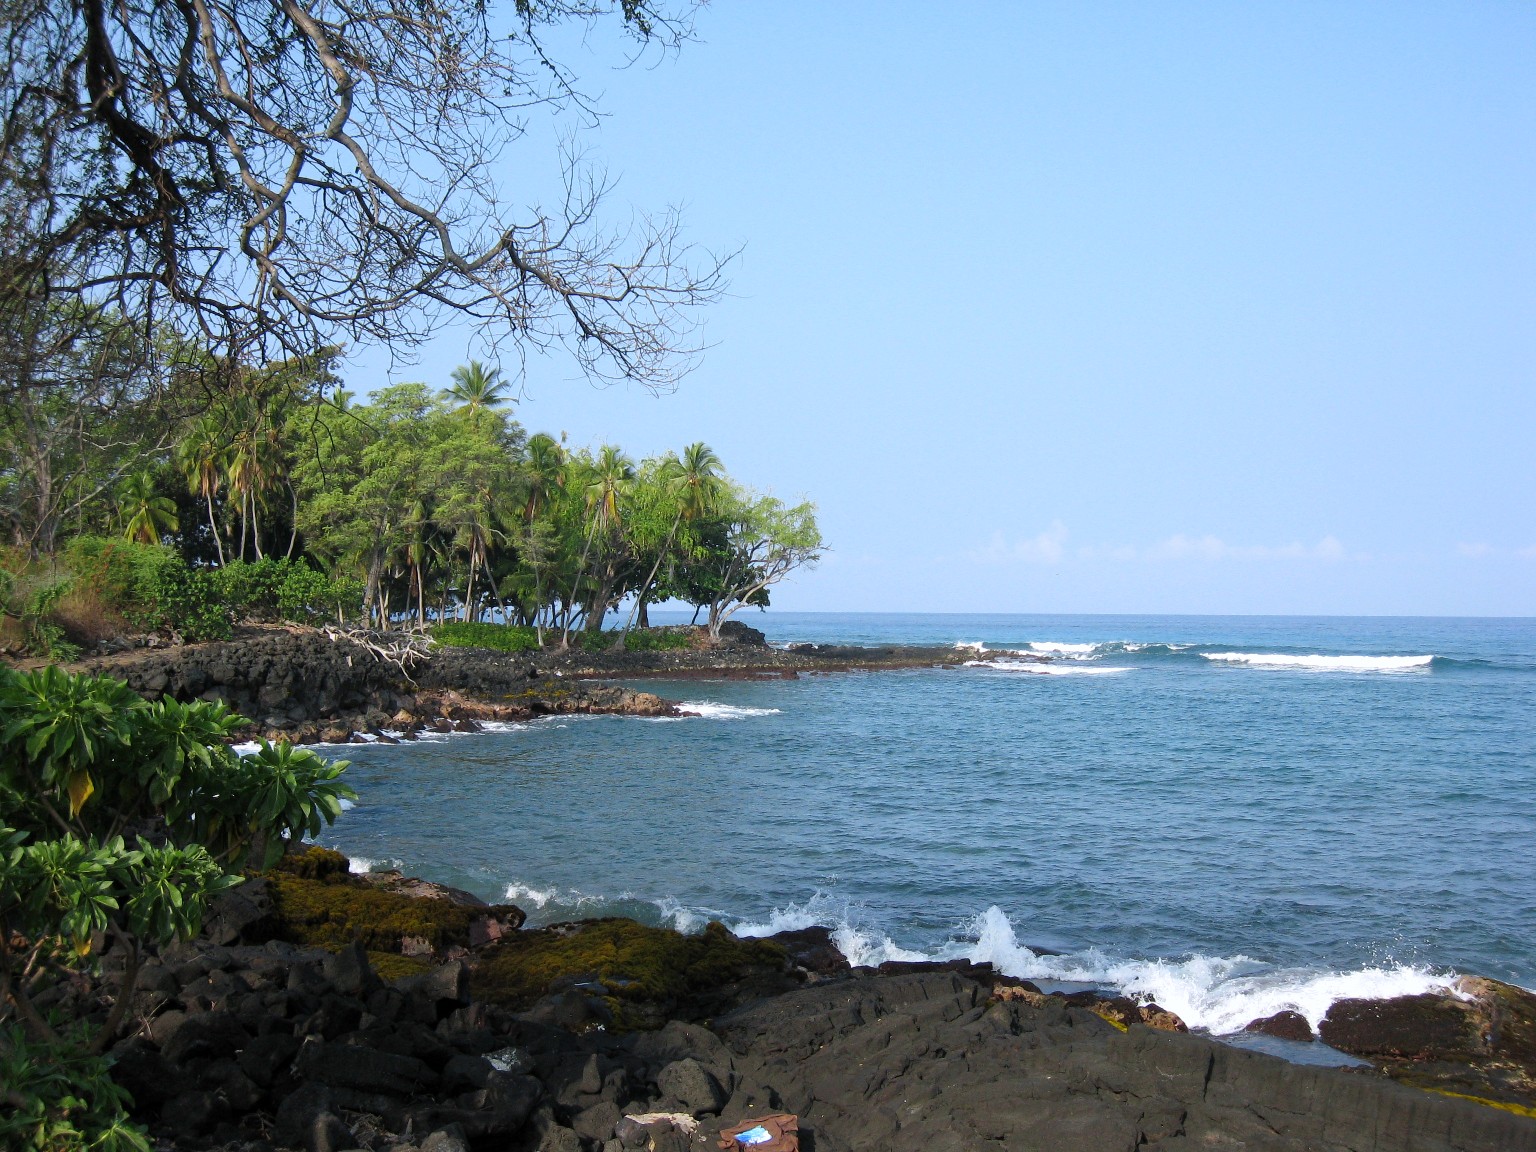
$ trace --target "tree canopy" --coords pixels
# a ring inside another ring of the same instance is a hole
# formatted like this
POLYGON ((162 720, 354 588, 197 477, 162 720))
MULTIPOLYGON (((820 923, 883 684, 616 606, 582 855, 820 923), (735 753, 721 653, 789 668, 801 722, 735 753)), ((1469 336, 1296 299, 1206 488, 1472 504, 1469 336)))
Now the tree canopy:
POLYGON ((454 313, 482 322, 488 338, 518 351, 563 344, 592 377, 665 385, 686 369, 695 346, 693 311, 721 289, 720 262, 688 252, 672 212, 617 231, 603 220, 607 180, 570 149, 539 162, 532 140, 519 153, 518 181, 509 187, 506 159, 544 115, 569 130, 594 121, 595 107, 548 45, 569 24, 624 35, 637 50, 675 48, 690 36, 691 3, 647 0, 517 0, 501 7, 472 0, 277 0, 124 0, 7 0, 0 133, 0 309, 13 330, 60 300, 109 310, 145 337, 140 353, 168 352, 146 337, 167 324, 231 357, 290 358, 342 340, 408 348, 454 313))

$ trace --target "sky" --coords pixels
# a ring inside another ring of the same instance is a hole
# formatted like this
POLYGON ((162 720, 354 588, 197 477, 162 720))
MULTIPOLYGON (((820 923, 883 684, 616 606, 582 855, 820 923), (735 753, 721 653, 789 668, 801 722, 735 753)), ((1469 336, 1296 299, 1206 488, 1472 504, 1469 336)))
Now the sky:
MULTIPOLYGON (((672 393, 590 385, 559 355, 529 359, 517 416, 529 429, 568 433, 573 444, 619 443, 637 458, 705 440, 737 479, 782 497, 814 499, 829 550, 820 566, 773 591, 774 606, 795 610, 1472 615, 1536 615, 1536 7, 1524 2, 1390 3, 756 3, 716 0, 698 15, 696 43, 625 69, 602 36, 564 45, 565 57, 608 114, 579 144, 617 180, 610 218, 677 205, 701 249, 735 251, 729 297, 708 310, 702 362, 672 393)), ((347 386, 368 392, 391 378, 440 383, 478 348, 472 330, 445 329, 412 366, 393 368, 379 349, 354 350, 347 386)), ((505 188, 553 158, 537 132, 506 159, 505 188)))

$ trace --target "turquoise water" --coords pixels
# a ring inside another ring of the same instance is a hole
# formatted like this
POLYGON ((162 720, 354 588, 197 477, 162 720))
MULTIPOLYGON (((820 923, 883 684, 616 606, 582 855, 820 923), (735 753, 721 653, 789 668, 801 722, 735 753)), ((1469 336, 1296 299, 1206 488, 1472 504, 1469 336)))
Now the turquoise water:
POLYGON ((785 682, 644 682, 647 689, 695 704, 704 715, 676 720, 602 717, 548 720, 424 743, 345 748, 360 801, 323 840, 353 855, 522 904, 538 923, 613 912, 695 929, 711 916, 749 934, 819 921, 838 927, 844 948, 860 959, 969 955, 1027 976, 1108 984, 1149 996, 1218 1032, 1287 1005, 1317 1019, 1336 996, 1417 991, 1465 971, 1536 985, 1536 620, 751 614, 773 642, 984 644, 956 651, 959 669, 824 675, 785 682), (1018 652, 1051 654, 1049 665, 1021 660, 1018 652))

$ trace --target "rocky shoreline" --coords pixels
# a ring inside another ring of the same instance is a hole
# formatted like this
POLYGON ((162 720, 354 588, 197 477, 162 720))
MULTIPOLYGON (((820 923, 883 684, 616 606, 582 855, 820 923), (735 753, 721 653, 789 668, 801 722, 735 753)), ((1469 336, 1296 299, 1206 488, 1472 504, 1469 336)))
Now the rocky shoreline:
POLYGON ((603 713, 652 716, 676 715, 675 704, 652 694, 587 681, 603 679, 680 678, 792 678, 801 674, 955 666, 956 651, 946 648, 797 645, 785 650, 769 647, 757 631, 738 625, 717 645, 693 649, 647 652, 567 650, 512 654, 470 648, 440 647, 424 652, 402 648, 394 654, 376 644, 298 627, 254 628, 233 641, 138 649, 79 663, 77 669, 117 676, 146 698, 221 700, 254 722, 248 735, 301 744, 410 739, 422 731, 473 731, 486 721, 519 721, 556 713, 603 713))
MULTIPOLYGON (((1324 1033, 1377 1065, 1356 1070, 1302 1066, 1191 1034, 1165 1010, 1095 993, 1053 994, 966 961, 851 968, 823 928, 743 941, 716 924, 694 937, 621 919, 525 929, 519 910, 393 873, 357 877, 339 854, 309 848, 223 897, 200 940, 167 948, 139 971, 127 1035, 114 1046, 115 1072, 163 1148, 390 1152, 626 1152, 714 1148, 720 1130, 775 1113, 797 1116, 801 1148, 832 1152, 1030 1149, 1075 1150, 1231 1148, 1365 1152, 1468 1152, 1536 1148, 1531 1097, 1536 996, 1489 981, 1453 996, 1335 1004, 1324 1033), (1465 1075, 1496 1067, 1508 1096, 1520 1081, 1527 1104, 1464 1098, 1465 1075), (1442 1074, 1459 1060, 1462 1080, 1419 1084, 1391 1062, 1442 1074), (1475 1027, 1446 1029, 1447 1012, 1475 1027)), ((97 989, 62 989, 78 1012, 101 1011, 97 989)))

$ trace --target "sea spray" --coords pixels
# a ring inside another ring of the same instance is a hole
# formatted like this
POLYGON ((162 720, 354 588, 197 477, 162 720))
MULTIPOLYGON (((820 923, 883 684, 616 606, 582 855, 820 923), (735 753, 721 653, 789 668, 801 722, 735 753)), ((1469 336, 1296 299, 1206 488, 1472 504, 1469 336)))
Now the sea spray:
POLYGON ((1113 959, 1096 947, 1067 955, 1040 955, 1018 942, 1013 925, 996 904, 980 915, 971 928, 975 943, 952 950, 975 963, 988 962, 1004 974, 1024 979, 1088 984, 1108 988, 1144 1002, 1153 1002, 1177 1014, 1188 1026, 1219 1034, 1237 1032, 1250 1022, 1287 1010, 1301 1014, 1315 1030, 1333 1003, 1341 999, 1386 999, 1429 992, 1452 992, 1457 974, 1409 966, 1370 967, 1346 972, 1270 968, 1246 956, 1216 957, 1194 955, 1178 960, 1113 959))

